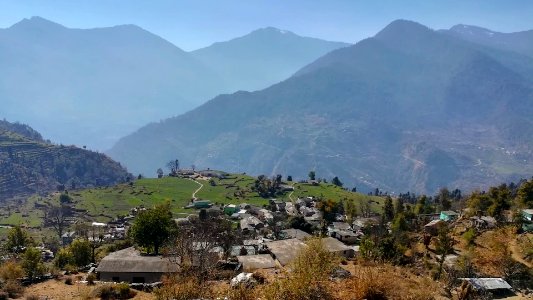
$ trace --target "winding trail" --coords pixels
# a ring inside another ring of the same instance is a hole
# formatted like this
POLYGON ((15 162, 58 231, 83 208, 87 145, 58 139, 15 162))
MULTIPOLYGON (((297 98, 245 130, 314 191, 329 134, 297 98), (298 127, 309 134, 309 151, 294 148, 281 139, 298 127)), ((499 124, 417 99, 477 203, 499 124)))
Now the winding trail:
MULTIPOLYGON (((293 200, 292 195, 294 192, 294 190, 290 192, 288 196, 289 199, 293 202, 294 202, 294 198, 293 200)), ((294 189, 294 186, 293 187, 294 189)))
POLYGON ((198 184, 199 186, 199 188, 192 193, 192 197, 195 202, 198 198, 197 199, 196 195, 204 186, 203 184, 193 179, 190 178, 188 179, 198 184))

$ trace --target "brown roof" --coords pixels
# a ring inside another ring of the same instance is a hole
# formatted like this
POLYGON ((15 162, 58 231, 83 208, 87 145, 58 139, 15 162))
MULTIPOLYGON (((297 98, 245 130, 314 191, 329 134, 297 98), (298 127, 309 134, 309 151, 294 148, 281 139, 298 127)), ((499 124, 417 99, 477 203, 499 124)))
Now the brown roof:
POLYGON ((327 237, 321 239, 323 245, 325 249, 329 252, 338 252, 342 251, 351 250, 353 249, 335 238, 331 237, 327 237))
POLYGON ((168 259, 161 256, 147 256, 141 255, 139 251, 132 247, 111 253, 102 259, 96 271, 99 272, 124 273, 161 273, 176 272, 179 267, 168 259))

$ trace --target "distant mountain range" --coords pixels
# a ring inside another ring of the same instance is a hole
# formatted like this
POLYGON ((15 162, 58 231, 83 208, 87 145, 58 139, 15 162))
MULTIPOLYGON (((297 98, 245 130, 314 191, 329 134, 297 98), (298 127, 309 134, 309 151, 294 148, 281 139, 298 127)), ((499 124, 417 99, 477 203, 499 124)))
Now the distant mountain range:
POLYGON ((189 53, 184 51, 165 40, 135 25, 124 25, 106 28, 84 29, 71 29, 39 17, 31 17, 0 31, 0 58, 2 69, 0 73, 0 105, 2 109, 0 117, 31 124, 53 141, 68 144, 86 145, 101 150, 107 149, 119 138, 148 123, 183 113, 222 93, 263 88, 287 78, 300 68, 326 53, 347 45, 302 37, 271 28, 255 31, 246 36, 189 53))
POLYGON ((61 185, 68 189, 88 187, 95 187, 112 185, 126 181, 128 177, 132 180, 132 176, 123 167, 103 154, 85 150, 71 146, 53 145, 43 139, 40 134, 29 126, 0 120, 0 202, 12 198, 26 196, 33 194, 54 191, 61 185))
POLYGON ((252 174, 283 174, 305 179, 309 170, 315 170, 318 177, 330 179, 338 175, 346 186, 357 186, 359 190, 379 189, 398 192, 409 191, 432 193, 441 187, 472 189, 533 175, 533 59, 522 50, 532 40, 528 34, 509 34, 515 40, 526 39, 503 47, 464 34, 457 27, 444 31, 435 31, 415 22, 399 20, 393 22, 373 37, 329 53, 303 68, 289 79, 258 92, 238 92, 231 95, 222 95, 185 114, 146 126, 119 141, 109 154, 129 167, 132 172, 151 175, 168 160, 178 158, 183 163, 235 172, 245 171, 252 174))

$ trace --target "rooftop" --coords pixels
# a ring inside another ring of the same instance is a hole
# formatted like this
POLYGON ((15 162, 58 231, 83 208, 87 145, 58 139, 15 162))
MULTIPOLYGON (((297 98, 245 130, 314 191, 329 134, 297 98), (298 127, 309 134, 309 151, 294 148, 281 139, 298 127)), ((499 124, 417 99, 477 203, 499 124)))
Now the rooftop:
POLYGON ((506 281, 501 278, 461 278, 464 280, 469 282, 475 289, 486 290, 511 289, 513 288, 506 282, 506 281))
POLYGON ((283 267, 291 262, 298 256, 300 251, 306 247, 304 243, 298 239, 289 239, 285 240, 282 240, 267 242, 266 245, 270 251, 280 263, 283 267))
POLYGON ((336 239, 332 237, 327 237, 321 239, 325 249, 330 252, 336 252, 349 250, 353 249, 336 239))
POLYGON ((311 235, 299 229, 294 229, 290 228, 292 229, 286 229, 281 231, 286 235, 287 238, 293 238, 301 240, 311 237, 311 235))
POLYGON ((274 268, 275 266, 275 262, 273 258, 268 254, 258 254, 260 255, 255 255, 237 256, 238 261, 243 265, 243 269, 246 271, 251 271, 259 269, 267 269, 274 268))
POLYGON ((160 273, 175 272, 179 269, 176 264, 171 263, 169 259, 161 256, 149 256, 141 255, 139 251, 132 247, 113 252, 103 258, 96 270, 97 272, 130 273, 160 273))

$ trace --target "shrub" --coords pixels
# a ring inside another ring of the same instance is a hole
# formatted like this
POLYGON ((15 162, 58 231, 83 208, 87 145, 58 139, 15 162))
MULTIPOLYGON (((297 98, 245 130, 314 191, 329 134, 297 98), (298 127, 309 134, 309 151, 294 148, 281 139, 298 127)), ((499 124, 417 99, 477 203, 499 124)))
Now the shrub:
POLYGON ((88 286, 89 285, 94 285, 94 283, 96 279, 96 275, 93 273, 89 273, 91 274, 88 274, 86 278, 88 286))
POLYGON ((68 249, 64 248, 63 248, 58 251, 54 260, 54 265, 59 268, 62 269, 69 265, 72 265, 74 260, 72 254, 68 249))
POLYGON ((73 283, 73 280, 71 276, 67 277, 65 280, 65 284, 70 285, 74 284, 73 283))
POLYGON ((39 297, 36 295, 28 295, 27 297, 26 295, 26 300, 39 300, 39 297))
POLYGON ((197 299, 208 298, 211 292, 209 288, 202 285, 196 277, 185 277, 187 278, 182 278, 178 281, 174 278, 170 278, 164 282, 163 286, 154 290, 155 299, 160 300, 180 300, 197 299))
POLYGON ((8 300, 9 296, 10 295, 6 292, 2 291, 0 291, 0 300, 8 300))
POLYGON ((24 292, 24 288, 22 287, 18 281, 12 280, 10 280, 5 283, 3 288, 4 292, 6 292, 10 298, 16 298, 20 297, 23 293, 24 292))
POLYGON ((475 239, 477 235, 476 230, 473 228, 469 228, 463 235, 463 237, 467 245, 467 246, 471 246, 475 245, 475 239))
POLYGON ((22 277, 24 274, 24 272, 21 266, 17 263, 13 261, 9 261, 0 266, 0 279, 1 279, 5 281, 11 280, 15 280, 22 277))
POLYGON ((94 289, 91 296, 94 297, 98 297, 104 300, 121 299, 129 299, 135 297, 136 294, 135 291, 131 290, 127 283, 123 283, 116 285, 107 285, 99 286, 98 288, 94 289))

